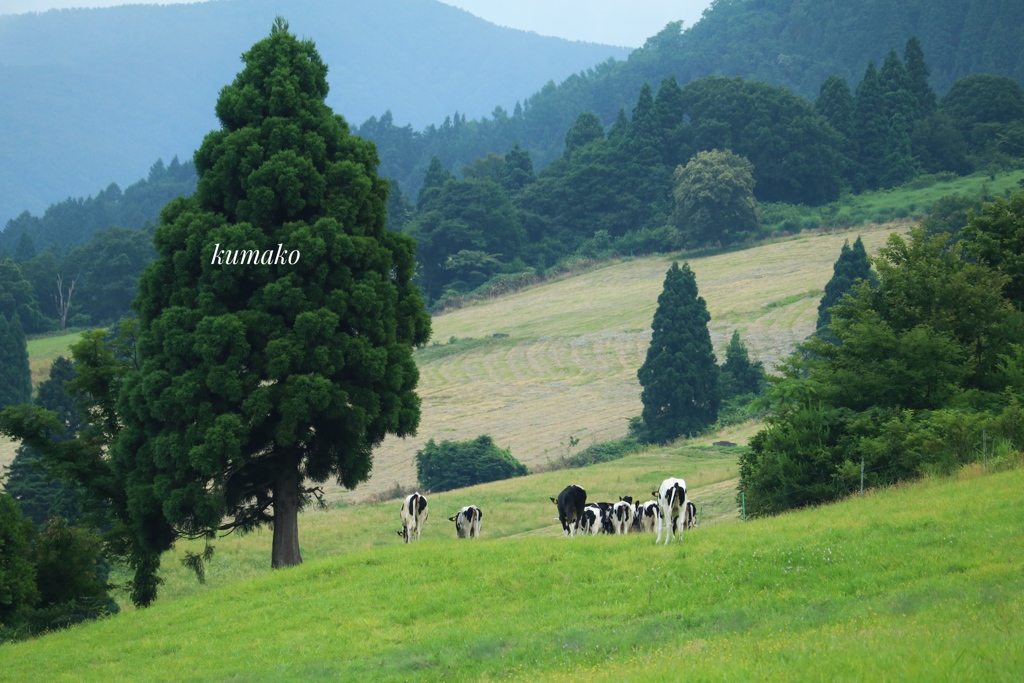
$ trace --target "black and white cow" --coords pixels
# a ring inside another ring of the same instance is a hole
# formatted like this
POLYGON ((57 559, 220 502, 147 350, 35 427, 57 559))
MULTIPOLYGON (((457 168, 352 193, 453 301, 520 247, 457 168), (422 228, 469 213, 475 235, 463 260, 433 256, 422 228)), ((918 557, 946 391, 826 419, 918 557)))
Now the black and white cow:
POLYGON ((559 518, 566 536, 574 536, 579 526, 586 503, 586 490, 576 485, 569 485, 558 495, 557 499, 551 498, 558 508, 559 518))
MULTIPOLYGON (((667 524, 666 546, 673 536, 677 535, 681 541, 685 522, 685 516, 687 507, 686 484, 683 479, 675 478, 669 478, 663 481, 658 491, 651 494, 658 496, 658 502, 663 522, 662 531, 667 524)), ((659 530, 656 544, 660 542, 661 536, 661 530, 659 530)))
POLYGON ((403 537, 404 542, 408 543, 412 540, 419 540, 421 529, 428 516, 428 506, 427 499, 417 491, 405 498, 400 511, 403 530, 398 534, 403 537))
POLYGON ((629 532, 633 522, 633 509, 631 497, 625 496, 613 505, 611 513, 611 524, 616 535, 623 535, 629 532))
POLYGON ((474 505, 470 505, 462 508, 457 515, 449 518, 449 521, 455 521, 458 538, 475 538, 479 537, 481 527, 482 513, 480 509, 474 505))
POLYGON ((694 529, 696 525, 697 512, 695 503, 689 500, 687 500, 684 518, 684 529, 689 530, 694 529))
POLYGON ((643 503, 637 503, 636 511, 636 515, 638 522, 639 531, 645 533, 651 533, 655 532, 660 536, 661 533, 662 521, 661 509, 657 500, 653 500, 643 503))
POLYGON ((605 514, 603 509, 597 504, 586 505, 581 517, 580 528, 581 533, 595 535, 602 532, 605 524, 605 514))

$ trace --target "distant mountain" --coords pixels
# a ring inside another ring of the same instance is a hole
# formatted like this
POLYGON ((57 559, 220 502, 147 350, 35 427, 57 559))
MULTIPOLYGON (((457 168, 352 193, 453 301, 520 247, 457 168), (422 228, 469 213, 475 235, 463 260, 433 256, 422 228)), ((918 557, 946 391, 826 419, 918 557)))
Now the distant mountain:
POLYGON ((373 114, 391 110, 397 122, 423 126, 457 110, 474 118, 490 113, 497 104, 511 109, 518 99, 549 81, 628 53, 629 49, 568 41, 495 26, 459 9, 431 0, 225 0, 188 5, 135 5, 101 9, 56 10, 38 14, 0 16, 0 226, 26 209, 38 213, 64 197, 84 195, 115 181, 125 185, 143 176, 155 158, 190 157, 204 135, 218 125, 213 112, 217 94, 241 69, 240 54, 268 32, 276 14, 284 15, 297 35, 312 38, 330 69, 328 103, 354 126, 373 114))
POLYGON ((385 127, 376 119, 363 124, 360 133, 378 142, 384 161, 382 173, 399 179, 405 192, 415 194, 431 157, 437 154, 446 168, 456 171, 488 152, 506 153, 516 140, 531 153, 535 166, 542 167, 562 154, 564 136, 580 112, 592 111, 609 127, 621 108, 629 115, 645 82, 656 88, 663 78, 674 76, 680 85, 708 75, 739 76, 789 88, 808 99, 816 99, 821 82, 833 74, 844 77, 854 90, 871 59, 879 68, 891 47, 901 52, 909 36, 919 37, 931 72, 930 84, 941 96, 957 78, 980 72, 1012 77, 1024 86, 1024 0, 860 0, 851 3, 832 0, 716 0, 693 27, 673 22, 622 61, 599 65, 583 73, 574 73, 558 85, 547 85, 525 100, 522 115, 465 121, 458 132, 440 123, 415 134, 389 122, 385 127))

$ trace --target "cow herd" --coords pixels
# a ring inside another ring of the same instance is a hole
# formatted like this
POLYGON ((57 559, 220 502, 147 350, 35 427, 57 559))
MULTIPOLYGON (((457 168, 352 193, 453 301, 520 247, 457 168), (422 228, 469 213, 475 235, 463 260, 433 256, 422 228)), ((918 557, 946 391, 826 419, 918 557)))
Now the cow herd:
POLYGON ((577 485, 567 486, 557 497, 550 500, 557 506, 560 523, 566 536, 575 536, 578 531, 587 534, 605 533, 619 535, 634 532, 657 533, 656 543, 660 542, 664 531, 666 545, 674 535, 681 540, 683 530, 694 528, 696 521, 696 505, 688 499, 685 481, 677 478, 668 478, 662 483, 658 491, 651 491, 658 499, 645 502, 634 502, 631 496, 622 496, 617 503, 601 502, 586 504, 586 490, 577 485))
MULTIPOLYGON (((660 542, 664 532, 666 546, 674 535, 682 541, 682 531, 694 528, 696 521, 696 505, 688 499, 685 480, 668 477, 652 495, 657 498, 643 503, 633 501, 632 496, 622 496, 617 503, 601 502, 586 504, 586 490, 576 484, 568 486, 552 501, 557 507, 559 520, 566 536, 575 536, 577 532, 594 535, 601 533, 620 535, 628 533, 657 533, 656 544, 660 542)), ((419 539, 422 527, 428 516, 428 505, 426 497, 417 492, 406 497, 401 508, 402 531, 398 532, 406 543, 419 539)), ((476 505, 467 505, 448 520, 455 523, 458 538, 478 538, 481 530, 482 511, 476 505)))

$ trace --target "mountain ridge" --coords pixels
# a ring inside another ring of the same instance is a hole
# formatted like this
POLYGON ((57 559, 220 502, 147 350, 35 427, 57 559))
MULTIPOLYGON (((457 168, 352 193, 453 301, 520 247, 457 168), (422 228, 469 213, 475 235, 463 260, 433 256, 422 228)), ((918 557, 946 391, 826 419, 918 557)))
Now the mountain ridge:
POLYGON ((240 54, 268 31, 275 15, 283 14, 297 34, 313 39, 329 68, 329 104, 352 125, 387 108, 400 120, 423 126, 457 110, 477 117, 503 103, 510 107, 525 94, 607 58, 624 57, 629 49, 568 41, 493 25, 465 11, 433 0, 381 0, 370 5, 352 0, 336 3, 319 0, 223 0, 187 5, 134 5, 0 16, 0 150, 0 220, 2 224, 25 210, 37 212, 67 196, 82 196, 113 181, 125 185, 143 176, 155 158, 189 158, 205 134, 219 126, 213 110, 220 88, 230 83, 241 67, 240 54))

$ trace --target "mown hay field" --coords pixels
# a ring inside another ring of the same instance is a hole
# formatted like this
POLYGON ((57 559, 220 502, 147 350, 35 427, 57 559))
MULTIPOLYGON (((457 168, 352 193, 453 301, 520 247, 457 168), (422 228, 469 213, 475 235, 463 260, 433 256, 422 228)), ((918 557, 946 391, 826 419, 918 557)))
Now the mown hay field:
MULTIPOLYGON (((538 467, 562 454, 571 436, 580 440, 579 448, 625 435, 628 419, 641 411, 640 388, 636 375, 650 342, 650 326, 671 257, 648 257, 610 264, 585 273, 436 316, 432 321, 435 344, 416 353, 421 372, 422 422, 416 438, 389 439, 375 452, 372 479, 349 493, 330 487, 330 498, 357 501, 390 488, 416 484, 415 453, 428 439, 465 440, 487 433, 527 466, 538 467)), ((688 260, 711 315, 710 334, 720 361, 733 330, 739 330, 753 358, 763 360, 769 369, 814 330, 820 297, 844 242, 861 236, 870 255, 876 253, 893 231, 905 232, 906 224, 889 224, 850 231, 804 235, 740 251, 688 260)))

